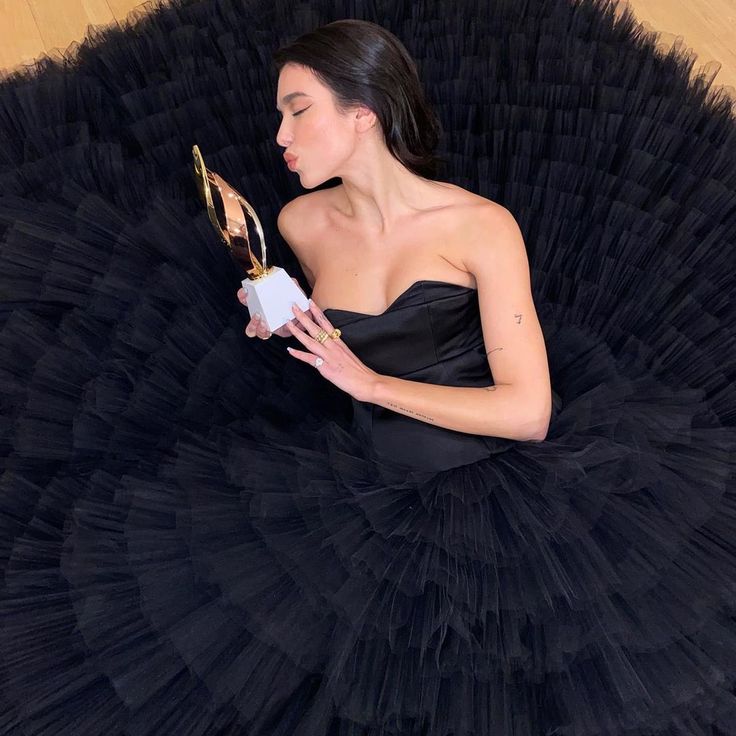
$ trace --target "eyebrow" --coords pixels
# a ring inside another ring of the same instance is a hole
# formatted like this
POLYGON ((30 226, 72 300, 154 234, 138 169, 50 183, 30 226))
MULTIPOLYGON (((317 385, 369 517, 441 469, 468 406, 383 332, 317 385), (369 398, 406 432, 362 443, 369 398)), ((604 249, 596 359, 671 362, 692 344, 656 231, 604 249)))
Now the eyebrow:
MULTIPOLYGON (((308 94, 300 91, 296 91, 285 95, 282 99, 282 103, 285 105, 295 98, 300 96, 311 97, 308 94)), ((277 104, 277 110, 281 109, 277 104)))

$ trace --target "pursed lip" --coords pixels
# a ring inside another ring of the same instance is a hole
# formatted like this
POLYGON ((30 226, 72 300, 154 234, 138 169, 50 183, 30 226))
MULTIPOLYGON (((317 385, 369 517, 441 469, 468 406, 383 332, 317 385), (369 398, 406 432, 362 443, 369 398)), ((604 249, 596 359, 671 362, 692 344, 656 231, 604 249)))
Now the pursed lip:
POLYGON ((285 153, 283 156, 287 164, 289 164, 297 159, 297 156, 293 155, 294 154, 285 153))

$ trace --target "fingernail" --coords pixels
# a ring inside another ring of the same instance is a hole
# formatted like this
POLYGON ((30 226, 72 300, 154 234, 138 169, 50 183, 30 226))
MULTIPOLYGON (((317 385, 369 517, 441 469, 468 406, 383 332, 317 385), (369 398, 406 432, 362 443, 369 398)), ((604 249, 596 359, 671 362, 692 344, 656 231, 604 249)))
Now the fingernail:
POLYGON ((254 316, 254 320, 259 321, 261 320, 261 315, 258 313, 257 312, 254 316))

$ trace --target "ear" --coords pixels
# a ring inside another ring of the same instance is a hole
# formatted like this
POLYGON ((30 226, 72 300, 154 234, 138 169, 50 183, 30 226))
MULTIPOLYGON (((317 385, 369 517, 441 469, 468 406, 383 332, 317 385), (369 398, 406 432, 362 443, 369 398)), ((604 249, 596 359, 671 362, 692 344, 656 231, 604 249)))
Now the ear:
POLYGON ((374 127, 377 123, 377 116, 371 109, 365 106, 359 106, 356 110, 355 114, 356 126, 357 131, 362 133, 367 131, 374 127))

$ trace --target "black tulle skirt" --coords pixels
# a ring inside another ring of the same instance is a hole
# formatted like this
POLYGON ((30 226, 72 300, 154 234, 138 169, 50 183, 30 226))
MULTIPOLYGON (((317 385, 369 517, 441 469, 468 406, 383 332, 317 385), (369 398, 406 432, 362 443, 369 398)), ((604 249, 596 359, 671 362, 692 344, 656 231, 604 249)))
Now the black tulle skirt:
POLYGON ((689 78, 686 57, 655 55, 652 40, 602 2, 442 3, 236 3, 176 3, 128 28, 102 32, 73 59, 9 78, 0 85, 0 133, 5 147, 0 170, 0 377, 2 388, 0 507, 0 734, 330 736, 733 736, 736 732, 736 356, 733 247, 736 240, 736 125, 727 97, 689 78), (287 354, 285 340, 253 341, 242 335, 247 313, 234 296, 243 275, 217 240, 195 193, 190 148, 199 143, 209 164, 253 200, 279 263, 301 276, 273 224, 279 207, 300 192, 279 163, 269 61, 272 50, 299 33, 342 16, 381 22, 408 45, 445 127, 446 178, 508 206, 523 228, 557 402, 546 441, 506 443, 480 462, 436 472, 394 466, 351 432, 350 398, 287 354))

